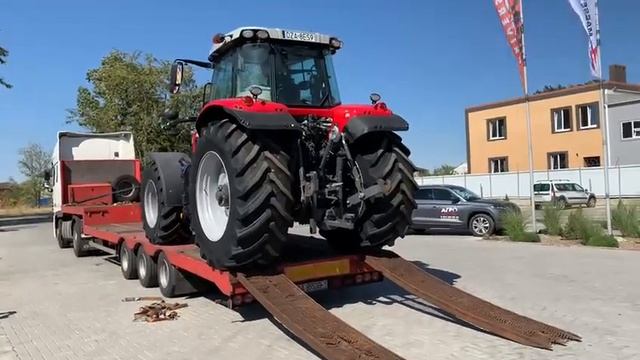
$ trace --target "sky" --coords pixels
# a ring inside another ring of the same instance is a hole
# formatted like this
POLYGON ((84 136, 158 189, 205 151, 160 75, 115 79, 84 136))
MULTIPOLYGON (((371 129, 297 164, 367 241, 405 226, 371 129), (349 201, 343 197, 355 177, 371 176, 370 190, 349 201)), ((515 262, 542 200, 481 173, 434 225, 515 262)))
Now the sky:
MULTIPOLYGON (((54 1, 4 0, 0 14, 0 45, 11 51, 6 65, 0 66, 0 76, 15 86, 9 90, 0 88, 0 182, 12 177, 21 179, 17 165, 19 149, 30 143, 40 143, 47 151, 53 148, 57 130, 82 130, 66 122, 68 109, 74 108, 78 86, 86 86, 86 72, 100 64, 101 59, 113 49, 150 53, 161 59, 187 58, 206 59, 210 48, 212 35, 242 26, 263 26, 315 31, 338 36, 345 44, 334 60, 343 103, 367 103, 370 92, 378 92, 390 108, 409 122, 410 130, 402 135, 417 166, 432 168, 445 163, 456 165, 466 160, 464 113, 465 107, 521 96, 521 90, 516 63, 507 44, 491 0, 443 1, 368 0, 280 1, 152 1, 112 0, 108 1, 64 0, 54 1)), ((581 83, 590 80, 586 35, 567 0, 523 0, 530 89, 534 91, 546 85, 581 83)), ((628 81, 640 83, 640 27, 636 24, 640 13, 640 0, 600 0, 600 16, 604 73, 610 63, 626 64, 628 81)), ((198 76, 204 83, 208 75, 204 73, 198 76)))

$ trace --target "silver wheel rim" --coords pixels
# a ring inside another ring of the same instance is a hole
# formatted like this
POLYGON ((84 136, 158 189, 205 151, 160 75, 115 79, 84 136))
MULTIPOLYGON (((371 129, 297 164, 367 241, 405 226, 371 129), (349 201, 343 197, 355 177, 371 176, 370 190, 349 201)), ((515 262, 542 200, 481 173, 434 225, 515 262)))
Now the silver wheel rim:
POLYGON ((161 266, 160 266, 158 274, 159 274, 159 278, 160 286, 163 288, 167 288, 168 286, 169 269, 167 261, 165 260, 161 262, 161 266))
MULTIPOLYGON (((145 254, 141 254, 138 258, 138 274, 141 279, 144 279, 146 276, 146 256, 143 255, 145 254)), ((143 251, 141 248, 139 251, 143 251)))
POLYGON ((228 224, 230 204, 230 191, 227 173, 225 166, 220 156, 215 151, 208 151, 202 158, 198 167, 196 179, 196 202, 197 214, 200 225, 208 240, 215 242, 221 239, 228 224))
POLYGON ((144 208, 145 218, 147 223, 150 227, 154 227, 157 221, 158 217, 158 196, 157 189, 153 181, 148 181, 146 184, 144 194, 144 208))
POLYGON ((490 226, 489 220, 487 218, 483 217, 478 217, 473 220, 472 225, 473 231, 478 234, 483 235, 487 234, 489 230, 490 226))
POLYGON ((121 245, 120 257, 121 265, 123 270, 128 271, 129 265, 129 259, 127 255, 127 250, 125 244, 121 245))

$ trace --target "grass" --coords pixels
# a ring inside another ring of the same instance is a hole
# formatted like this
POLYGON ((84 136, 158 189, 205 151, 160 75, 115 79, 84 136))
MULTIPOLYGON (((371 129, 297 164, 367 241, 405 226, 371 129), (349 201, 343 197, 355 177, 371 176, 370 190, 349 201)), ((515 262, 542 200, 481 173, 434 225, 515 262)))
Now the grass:
POLYGON ((504 233, 508 236, 511 241, 522 242, 540 242, 540 239, 537 234, 526 231, 524 218, 520 212, 509 211, 504 215, 502 219, 503 223, 504 233))
POLYGON ((546 229, 546 233, 550 235, 561 235, 562 231, 562 225, 560 220, 561 210, 556 206, 549 204, 544 206, 543 211, 543 223, 546 229))
POLYGON ((620 231, 624 237, 629 237, 640 238, 640 219, 639 219, 636 205, 626 205, 621 201, 619 201, 616 207, 612 212, 612 223, 613 227, 620 231))
POLYGON ((29 207, 21 206, 5 208, 0 208, 0 218, 3 217, 25 216, 30 215, 36 215, 50 213, 52 210, 50 206, 44 206, 40 208, 29 207))
POLYGON ((614 247, 618 247, 619 245, 617 241, 613 236, 604 234, 603 228, 598 224, 593 222, 584 216, 581 207, 569 215, 567 223, 563 230, 563 237, 567 239, 573 239, 580 240, 583 245, 591 246, 614 247))

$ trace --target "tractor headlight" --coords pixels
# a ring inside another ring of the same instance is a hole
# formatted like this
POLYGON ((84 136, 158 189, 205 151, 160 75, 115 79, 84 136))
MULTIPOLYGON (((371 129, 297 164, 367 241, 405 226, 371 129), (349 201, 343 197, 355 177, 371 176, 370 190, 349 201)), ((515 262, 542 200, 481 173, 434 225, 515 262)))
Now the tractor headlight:
POLYGON ((269 37, 269 33, 265 30, 260 30, 256 32, 256 35, 259 39, 263 40, 268 38, 269 37))
POLYGON ((252 38, 254 35, 254 31, 252 30, 244 30, 241 32, 241 36, 247 39, 252 38))
POLYGON ((343 46, 343 42, 336 38, 331 38, 330 41, 330 46, 334 48, 339 49, 343 46))

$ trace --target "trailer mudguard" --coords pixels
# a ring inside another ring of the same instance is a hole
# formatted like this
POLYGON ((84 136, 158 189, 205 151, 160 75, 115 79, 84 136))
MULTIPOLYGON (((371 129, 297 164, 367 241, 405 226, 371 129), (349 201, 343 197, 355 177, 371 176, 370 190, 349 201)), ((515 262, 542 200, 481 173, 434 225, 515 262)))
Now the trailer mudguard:
POLYGON ((362 136, 366 134, 374 132, 393 131, 406 131, 409 127, 408 123, 401 117, 392 113, 391 115, 377 116, 358 116, 351 119, 347 124, 344 129, 345 134, 348 141, 353 142, 362 136))
POLYGON ((224 106, 212 106, 199 116, 196 125, 198 131, 208 123, 212 119, 217 119, 232 118, 238 121, 239 125, 252 130, 288 130, 301 131, 301 128, 297 121, 289 113, 282 111, 271 111, 267 112, 263 111, 245 111, 231 108, 224 106))
MULTIPOLYGON (((182 196, 184 192, 184 181, 183 177, 187 169, 191 162, 190 158, 186 154, 175 152, 152 152, 147 155, 149 159, 153 161, 157 167, 160 175, 160 182, 164 191, 162 195, 165 206, 183 206, 183 201, 182 196)), ((145 194, 141 194, 142 199, 145 194)))

